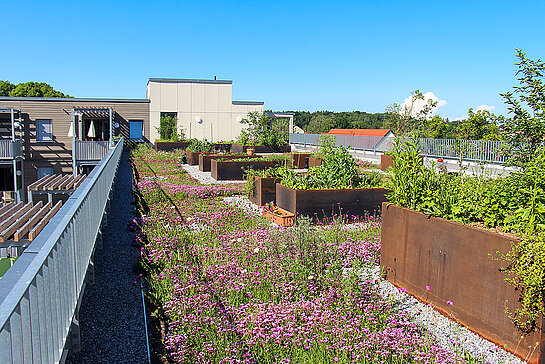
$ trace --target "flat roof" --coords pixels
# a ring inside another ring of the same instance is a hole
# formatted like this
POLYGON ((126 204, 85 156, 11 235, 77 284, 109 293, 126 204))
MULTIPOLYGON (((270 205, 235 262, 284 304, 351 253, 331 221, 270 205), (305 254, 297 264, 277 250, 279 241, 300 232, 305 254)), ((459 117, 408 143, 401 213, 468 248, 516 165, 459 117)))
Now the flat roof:
POLYGON ((264 102, 260 101, 232 101, 232 104, 235 105, 264 105, 264 102))
POLYGON ((138 103, 150 103, 150 99, 119 99, 97 98, 63 98, 41 97, 20 97, 0 96, 0 101, 49 101, 64 102, 68 101, 73 102, 115 102, 138 103))
POLYGON ((172 83, 197 83, 218 84, 232 84, 233 80, 225 80, 203 79, 187 79, 167 78, 149 78, 148 83, 149 85, 149 82, 172 83))

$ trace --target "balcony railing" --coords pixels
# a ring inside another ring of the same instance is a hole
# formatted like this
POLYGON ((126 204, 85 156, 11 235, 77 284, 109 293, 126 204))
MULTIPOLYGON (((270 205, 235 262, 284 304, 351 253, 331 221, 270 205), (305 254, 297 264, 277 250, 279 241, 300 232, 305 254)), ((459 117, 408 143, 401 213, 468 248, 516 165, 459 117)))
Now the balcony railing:
POLYGON ((85 279, 108 200, 112 184, 117 170, 123 146, 122 139, 95 168, 64 205, 0 280, 0 363, 56 363, 65 360, 66 348, 77 347, 79 341, 75 335, 69 335, 71 328, 77 332, 77 321, 74 317, 83 292, 85 279))
POLYGON ((18 157, 22 157, 23 153, 22 142, 19 140, 11 141, 13 140, 0 140, 0 159, 13 159, 18 157))
POLYGON ((76 161, 98 161, 102 159, 107 154, 110 149, 110 141, 81 141, 75 140, 75 157, 76 161))

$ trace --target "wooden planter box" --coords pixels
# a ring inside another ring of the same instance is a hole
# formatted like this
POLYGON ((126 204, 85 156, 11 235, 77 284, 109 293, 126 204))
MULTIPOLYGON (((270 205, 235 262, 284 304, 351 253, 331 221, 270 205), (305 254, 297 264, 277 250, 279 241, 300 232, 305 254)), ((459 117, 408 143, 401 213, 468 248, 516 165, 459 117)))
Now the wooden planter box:
POLYGON ((319 166, 322 164, 322 160, 321 158, 311 157, 309 155, 308 164, 308 168, 319 166))
POLYGON ((291 153, 292 161, 292 163, 296 168, 301 169, 305 168, 307 165, 307 160, 310 156, 310 153, 291 153))
POLYGON ((275 202, 276 198, 276 185, 280 180, 279 178, 269 177, 255 177, 255 187, 253 192, 249 196, 249 200, 260 206, 262 206, 270 202, 275 202))
POLYGON ((430 217, 422 213, 392 205, 383 204, 383 208, 381 237, 382 243, 380 265, 385 269, 387 279, 397 286, 406 288, 407 292, 424 301, 429 302, 445 314, 454 318, 480 335, 504 347, 522 358, 527 357, 538 342, 540 343, 533 353, 529 362, 534 363, 541 363, 545 361, 543 338, 538 332, 521 339, 521 335, 505 312, 506 307, 512 312, 518 307, 519 294, 504 280, 506 275, 499 270, 507 265, 505 261, 492 259, 499 256, 495 252, 507 253, 510 249, 510 243, 513 239, 482 229, 476 228, 440 218, 430 217), (446 301, 453 301, 453 306, 449 305, 446 301), (431 287, 428 292, 426 286, 431 287))
POLYGON ((155 150, 162 151, 171 151, 177 149, 184 149, 184 150, 188 147, 190 143, 188 142, 155 142, 154 147, 155 150))
POLYGON ((255 149, 255 153, 287 153, 291 152, 291 145, 287 144, 283 146, 275 147, 277 146, 244 146, 236 144, 231 144, 231 151, 237 153, 246 153, 246 149, 255 149))
POLYGON ((232 160, 230 159, 252 158, 256 158, 261 156, 259 156, 253 155, 255 156, 241 155, 229 155, 207 154, 203 154, 201 153, 198 158, 199 158, 199 163, 198 161, 200 171, 207 172, 211 171, 211 160, 214 159, 227 159, 232 160))
POLYGON ((312 218, 320 219, 324 217, 330 217, 337 214, 362 216, 366 212, 372 213, 381 209, 382 203, 387 201, 386 196, 388 190, 381 188, 353 189, 334 189, 312 190, 295 190, 277 183, 276 186, 276 202, 278 206, 293 213, 308 216, 312 218))
POLYGON ((186 150, 185 152, 186 154, 186 160, 189 165, 198 165, 199 163, 199 154, 200 156, 201 152, 191 152, 186 150))
POLYGON ((255 170, 262 170, 273 167, 279 165, 279 162, 273 161, 235 161, 237 160, 229 161, 218 161, 212 158, 211 163, 211 175, 213 179, 220 180, 244 180, 245 178, 244 174, 245 170, 251 168, 255 170))
POLYGON ((263 209, 263 215, 279 226, 288 227, 293 226, 295 222, 295 215, 281 208, 277 207, 275 213, 266 208, 263 209))

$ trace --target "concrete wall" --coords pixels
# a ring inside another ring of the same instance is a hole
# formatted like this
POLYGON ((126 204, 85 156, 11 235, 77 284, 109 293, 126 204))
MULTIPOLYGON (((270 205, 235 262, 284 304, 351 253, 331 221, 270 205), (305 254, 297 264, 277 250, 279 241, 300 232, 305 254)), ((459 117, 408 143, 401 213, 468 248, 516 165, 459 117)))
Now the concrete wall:
POLYGON ((263 102, 232 102, 232 82, 221 80, 190 80, 168 79, 150 79, 147 88, 147 97, 150 101, 150 133, 152 142, 160 137, 157 128, 159 128, 161 112, 173 112, 178 114, 178 132, 183 131, 186 138, 206 139, 210 141, 223 141, 236 139, 242 129, 242 124, 237 120, 238 116, 245 119, 250 111, 263 111, 263 102), (201 118, 202 122, 197 122, 197 118, 201 118))

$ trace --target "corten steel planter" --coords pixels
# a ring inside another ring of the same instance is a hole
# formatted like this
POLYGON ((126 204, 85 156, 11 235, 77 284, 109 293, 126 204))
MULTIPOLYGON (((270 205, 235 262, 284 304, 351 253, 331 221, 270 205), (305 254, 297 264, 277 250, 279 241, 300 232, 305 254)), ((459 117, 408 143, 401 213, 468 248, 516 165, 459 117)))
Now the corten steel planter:
POLYGON ((389 167, 394 167, 393 160, 392 156, 390 155, 382 154, 381 157, 380 169, 385 172, 388 168, 389 167))
POLYGON ((270 177, 255 177, 255 187, 253 193, 250 194, 249 199, 257 205, 262 206, 270 202, 275 202, 276 198, 276 185, 280 180, 280 178, 270 177))
POLYGON ((331 217, 335 215, 350 215, 361 216, 366 212, 372 213, 380 210, 383 202, 387 201, 386 195, 388 191, 383 188, 349 189, 296 190, 282 185, 278 183, 276 186, 276 202, 278 206, 293 213, 308 216, 314 219, 320 219, 324 217, 331 217))
POLYGON ((322 164, 322 160, 321 158, 311 157, 309 155, 308 162, 308 168, 319 166, 322 164))
POLYGON ((266 208, 263 209, 263 215, 269 219, 276 224, 283 227, 289 227, 294 225, 295 221, 295 215, 292 213, 285 210, 281 208, 276 207, 276 211, 272 211, 266 208))
POLYGON ((191 152, 186 150, 185 152, 186 154, 186 160, 189 165, 198 165, 199 163, 199 154, 200 156, 201 152, 191 152))
MULTIPOLYGON (((249 156, 247 155, 230 155, 208 154, 203 154, 201 153, 198 158, 199 158, 198 165, 199 163, 199 170, 204 172, 208 172, 211 171, 211 160, 214 159, 227 159, 229 160, 234 159, 249 158, 249 156)), ((256 158, 261 156, 252 156, 256 158)))
POLYGON ((292 163, 296 168, 301 169, 305 168, 307 165, 307 160, 310 156, 311 153, 291 153, 292 163))
POLYGON ((505 281, 506 274, 499 271, 508 263, 491 257, 499 257, 496 252, 507 253, 510 249, 511 238, 485 230, 434 217, 430 217, 422 213, 383 203, 380 265, 384 269, 388 280, 423 301, 429 302, 443 313, 454 318, 480 335, 502 346, 524 359, 531 353, 530 363, 545 363, 545 345, 540 333, 531 334, 521 340, 521 335, 505 312, 506 307, 513 313, 519 306, 519 293, 505 281), (449 305, 446 301, 453 301, 453 306, 449 305), (428 292, 426 286, 431 287, 428 292))
POLYGON ((190 143, 188 142, 155 142, 154 147, 155 150, 162 151, 171 151, 177 149, 184 149, 184 150, 188 147, 190 143))
POLYGON ((278 166, 280 163, 276 161, 265 161, 261 160, 251 161, 239 161, 235 160, 229 161, 218 161, 212 158, 211 163, 211 177, 217 180, 245 180, 244 171, 250 168, 257 170, 263 170, 269 168, 278 166))
POLYGON ((237 144, 231 144, 231 151, 237 153, 245 153, 248 148, 255 150, 255 153, 286 153, 291 152, 291 146, 288 144, 281 146, 244 146, 237 144))

